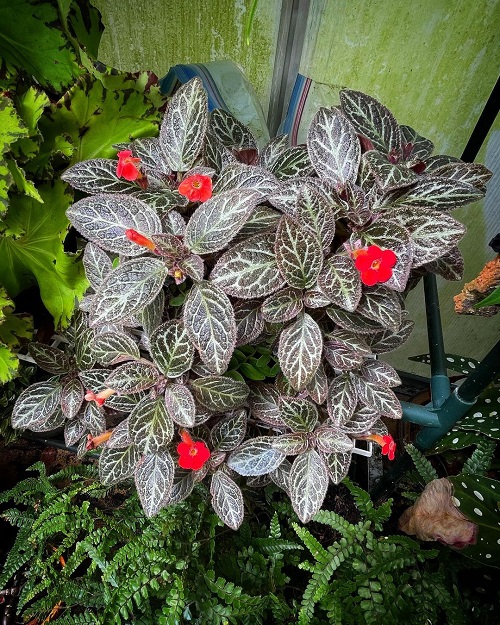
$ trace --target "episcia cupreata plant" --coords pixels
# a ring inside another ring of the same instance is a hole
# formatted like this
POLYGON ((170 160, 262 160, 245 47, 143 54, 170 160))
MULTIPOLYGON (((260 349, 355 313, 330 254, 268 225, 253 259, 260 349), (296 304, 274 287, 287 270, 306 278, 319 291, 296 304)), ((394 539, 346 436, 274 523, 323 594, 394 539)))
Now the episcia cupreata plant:
POLYGON ((433 144, 407 126, 400 126, 389 110, 370 96, 351 90, 340 91, 340 106, 320 109, 312 121, 305 146, 289 146, 286 135, 275 138, 260 152, 250 131, 225 110, 208 111, 207 96, 199 79, 192 79, 172 97, 157 138, 138 139, 118 147, 118 159, 94 159, 79 163, 65 171, 64 180, 87 195, 68 210, 69 221, 88 242, 82 257, 90 288, 70 329, 66 351, 34 343, 30 354, 52 377, 31 386, 19 396, 12 417, 14 427, 42 431, 64 426, 66 443, 100 450, 100 478, 105 485, 133 478, 147 516, 188 496, 197 481, 208 479, 214 510, 229 527, 237 529, 245 516, 242 489, 273 481, 288 494, 299 517, 305 523, 321 508, 330 481, 337 484, 347 475, 356 438, 372 440, 392 459, 395 446, 381 418, 401 418, 401 406, 391 388, 400 384, 395 369, 373 357, 403 345, 413 328, 404 309, 404 293, 427 271, 455 280, 462 275, 462 260, 457 244, 466 229, 450 215, 452 210, 482 198, 490 171, 448 156, 432 156, 433 144), (281 371, 275 380, 260 382, 226 374, 235 346, 261 344, 275 351, 281 371))

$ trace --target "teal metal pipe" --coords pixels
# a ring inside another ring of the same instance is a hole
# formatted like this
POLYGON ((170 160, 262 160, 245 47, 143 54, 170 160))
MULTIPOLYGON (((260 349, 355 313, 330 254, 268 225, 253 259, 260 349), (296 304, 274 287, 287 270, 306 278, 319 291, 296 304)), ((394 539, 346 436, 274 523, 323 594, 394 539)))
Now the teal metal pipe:
POLYGON ((422 426, 433 427, 439 427, 440 423, 437 414, 428 409, 427 407, 402 401, 400 402, 403 409, 403 414, 402 419, 422 426))

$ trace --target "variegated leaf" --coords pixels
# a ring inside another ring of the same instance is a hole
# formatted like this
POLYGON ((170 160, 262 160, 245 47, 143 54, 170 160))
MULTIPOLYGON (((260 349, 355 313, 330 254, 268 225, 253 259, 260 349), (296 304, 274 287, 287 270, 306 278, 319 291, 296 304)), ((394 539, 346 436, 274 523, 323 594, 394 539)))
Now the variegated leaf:
POLYGON ((70 368, 70 363, 68 358, 64 352, 57 348, 37 342, 31 342, 29 346, 29 354, 38 366, 49 373, 58 374, 63 374, 68 372, 70 368))
POLYGON ((425 161, 432 153, 434 149, 434 144, 428 139, 418 134, 411 126, 401 125, 400 129, 402 137, 403 149, 403 155, 406 160, 412 163, 416 163, 420 161, 425 161))
POLYGON ((407 187, 417 182, 418 176, 410 169, 405 165, 401 165, 392 163, 389 158, 377 151, 371 150, 363 154, 362 160, 366 163, 376 182, 382 191, 386 192, 407 187))
POLYGON ((178 262, 177 266, 184 275, 186 275, 196 282, 199 282, 203 280, 205 271, 205 267, 203 259, 199 256, 194 254, 191 254, 186 258, 178 262))
POLYGON ((428 176, 420 178, 417 183, 410 188, 405 194, 393 201, 393 205, 398 205, 408 207, 414 207, 429 208, 441 211, 448 211, 481 199, 485 195, 482 191, 467 183, 449 179, 428 176))
POLYGON ((261 234, 253 237, 233 247, 219 258, 210 276, 211 282, 219 287, 229 295, 245 299, 264 297, 284 286, 285 282, 279 271, 274 251, 274 235, 261 234))
POLYGON ((86 428, 90 433, 91 435, 96 436, 106 431, 106 417, 103 409, 93 402, 87 402, 84 409, 82 420, 86 428))
POLYGON ((225 524, 233 530, 237 530, 240 526, 244 519, 244 504, 242 492, 234 480, 221 470, 217 470, 212 477, 210 489, 212 506, 215 512, 225 524))
POLYGON ((401 383, 401 379, 395 370, 388 364, 379 360, 365 360, 360 370, 361 373, 366 380, 381 385, 389 387, 398 387, 401 383))
POLYGON ((344 256, 339 254, 335 254, 324 261, 323 268, 318 277, 318 285, 324 295, 333 303, 350 312, 356 310, 360 300, 362 292, 362 287, 359 273, 350 257, 344 256))
POLYGON ((105 278, 112 271, 112 262, 108 255, 99 247, 91 242, 88 242, 85 248, 83 256, 83 264, 86 276, 89 281, 92 288, 96 290, 100 287, 105 278))
POLYGON ((80 371, 78 374, 81 381, 83 385, 85 390, 91 390, 97 393, 106 388, 105 381, 109 374, 109 371, 105 369, 89 369, 91 370, 80 371))
POLYGON ((190 391, 185 385, 179 384, 169 384, 165 390, 165 403, 168 413, 173 421, 182 427, 193 427, 195 423, 196 409, 194 398, 190 391))
POLYGON ((121 449, 115 449, 104 447, 101 452, 99 459, 99 478, 102 484, 109 486, 117 483, 131 477, 134 473, 136 465, 140 458, 140 453, 134 445, 121 449))
POLYGON ((382 325, 371 319, 365 317, 357 311, 352 313, 335 306, 331 306, 326 309, 328 315, 337 325, 346 330, 364 335, 368 335, 383 331, 384 329, 382 325))
POLYGON ((147 518, 149 518, 155 515, 167 504, 172 488, 175 468, 174 462, 167 450, 143 456, 139 461, 135 469, 135 483, 141 504, 147 518))
POLYGON ((103 249, 131 257, 138 256, 144 253, 144 248, 129 240, 125 235, 125 231, 129 229, 135 230, 147 237, 162 230, 161 222, 155 211, 143 202, 129 195, 108 195, 102 194, 85 198, 72 205, 67 211, 68 218, 74 227, 85 237, 103 249))
POLYGON ((337 109, 320 108, 312 120, 308 133, 307 140, 308 152, 313 165, 320 178, 332 180, 336 185, 343 186, 346 180, 356 181, 361 153, 360 143, 353 126, 343 114, 337 109))
POLYGON ((303 523, 307 523, 318 512, 322 505, 327 491, 329 481, 327 468, 322 458, 313 448, 296 457, 292 465, 289 478, 290 488, 290 497, 292 505, 299 518, 303 523))
POLYGON ((72 378, 66 382, 62 388, 61 397, 61 409, 66 419, 74 419, 80 410, 84 397, 84 390, 79 378, 72 378))
POLYGON ((153 398, 145 397, 133 409, 128 418, 128 423, 130 439, 143 454, 153 454, 165 448, 172 439, 174 431, 173 422, 167 411, 165 403, 162 397, 153 398))
POLYGON ((79 419, 73 419, 65 424, 64 431, 64 439, 65 445, 69 447, 74 445, 78 441, 79 441, 87 430, 86 425, 83 420, 79 419))
POLYGON ((171 190, 166 188, 158 191, 159 192, 147 191, 138 191, 133 194, 134 197, 147 205, 152 209, 156 211, 161 218, 170 212, 173 208, 186 206, 189 203, 187 198, 179 194, 176 190, 171 190))
POLYGON ((264 328, 264 319, 260 311, 261 301, 238 301, 234 306, 234 310, 236 325, 236 346, 242 346, 250 343, 260 336, 264 328))
POLYGON ((150 353, 155 363, 163 374, 170 378, 177 378, 190 369, 194 358, 194 348, 189 338, 188 334, 181 320, 172 320, 161 325, 153 332, 150 338, 150 353))
POLYGON ((321 290, 314 288, 304 292, 303 299, 304 305, 309 308, 322 308, 327 306, 331 303, 330 299, 325 296, 321 290))
POLYGON ((333 369, 344 371, 356 369, 361 365, 364 359, 363 355, 355 351, 353 351, 343 343, 332 340, 329 340, 324 342, 323 351, 324 356, 333 369))
POLYGON ((398 222, 409 231, 414 248, 413 267, 419 267, 436 259, 455 247, 466 231, 465 226, 447 214, 432 210, 421 208, 406 208, 402 207, 389 212, 390 219, 398 222))
POLYGON ((440 257, 429 263, 423 265, 423 268, 428 271, 439 275, 447 280, 454 281, 458 281, 462 280, 464 273, 464 258, 459 248, 456 245, 440 257))
POLYGON ((393 291, 381 285, 378 285, 364 290, 362 297, 356 311, 365 318, 373 320, 377 322, 385 328, 395 331, 400 327, 402 318, 401 301, 399 295, 393 291))
POLYGON ((313 186, 313 182, 319 179, 316 178, 301 178, 291 179, 279 184, 279 186, 269 198, 269 202, 275 207, 284 213, 292 217, 296 217, 296 208, 302 188, 307 184, 313 186))
POLYGON ((189 470, 185 471, 177 467, 174 475, 174 479, 171 492, 166 504, 166 505, 170 505, 181 502, 190 495, 195 485, 195 472, 189 470))
POLYGON ((224 109, 216 108, 210 113, 210 125, 211 131, 215 133, 224 146, 238 149, 251 148, 256 148, 257 144, 255 138, 250 130, 245 126, 233 115, 224 109))
POLYGON ((304 399, 283 396, 279 398, 279 409, 281 421, 290 429, 294 432, 312 432, 318 421, 318 412, 316 406, 308 400, 304 399))
POLYGON ((122 421, 114 428, 110 437, 107 441, 106 444, 107 447, 115 449, 122 449, 131 445, 132 441, 129 432, 128 421, 128 417, 122 421))
POLYGON ((335 217, 324 195, 315 187, 306 184, 300 189, 295 210, 296 217, 301 225, 311 230, 316 237, 321 243, 322 249, 327 249, 332 243, 335 233, 335 217))
POLYGON ((352 454, 350 453, 332 453, 325 456, 325 460, 329 476, 334 484, 339 484, 346 476, 349 470, 352 454))
POLYGON ((208 166, 212 167, 218 173, 220 172, 229 165, 237 162, 235 157, 230 149, 224 146, 222 142, 209 125, 207 129, 203 151, 204 160, 208 166))
POLYGON ((14 407, 12 411, 11 420, 12 427, 17 429, 36 428, 38 423, 42 424, 48 420, 56 411, 60 405, 62 386, 57 380, 50 380, 33 384, 21 392, 15 403, 14 407))
POLYGON ((366 406, 362 404, 358 404, 355 411, 350 420, 340 426, 340 430, 341 430, 353 436, 357 436, 369 434, 373 425, 380 417, 380 413, 374 408, 370 406, 366 406))
POLYGON ((162 230, 166 233, 177 236, 184 236, 185 229, 186 227, 186 223, 182 215, 178 211, 174 210, 168 210, 167 212, 163 212, 161 215, 162 230))
POLYGON ((291 467, 291 462, 285 458, 281 464, 273 471, 268 475, 275 484, 289 495, 289 478, 291 467))
POLYGON ((133 141, 132 149, 135 156, 141 159, 141 167, 148 173, 156 174, 155 178, 160 174, 168 175, 171 173, 161 149, 159 138, 141 138, 133 141))
POLYGON ((285 458, 285 454, 272 446, 273 436, 259 437, 248 440, 238 449, 231 453, 227 461, 228 466, 239 474, 245 476, 255 476, 264 475, 272 472, 282 463, 285 458))
POLYGON ((309 229, 301 227, 297 221, 285 215, 278 224, 275 245, 275 252, 279 270, 290 286, 300 289, 311 288, 315 284, 322 266, 323 256, 319 240, 309 229))
POLYGON ((289 139, 288 135, 284 134, 283 135, 279 135, 273 138, 265 145, 260 154, 258 164, 264 168, 270 169, 275 161, 280 157, 289 146, 289 139))
POLYGON ((343 194, 345 197, 346 210, 349 221, 356 225, 361 226, 370 221, 372 214, 369 200, 363 189, 350 181, 346 181, 345 188, 343 194))
POLYGON ((157 234, 151 235, 150 239, 156 245, 155 252, 170 259, 181 259, 189 255, 189 249, 184 244, 179 237, 172 234, 157 234))
POLYGON ((395 394, 387 387, 364 379, 356 376, 355 383, 357 396, 360 402, 377 410, 381 415, 397 419, 402 418, 402 409, 401 404, 395 394))
POLYGON ((478 163, 453 162, 432 170, 432 175, 454 180, 464 183, 468 183, 481 190, 483 190, 486 184, 492 176, 492 172, 483 165, 478 163))
POLYGON ((379 354, 393 351, 405 343, 409 337, 415 325, 413 321, 404 318, 400 327, 397 332, 387 331, 376 333, 369 337, 368 339, 371 349, 374 354, 379 354))
POLYGON ((184 326, 192 342, 200 354, 202 360, 214 373, 222 373, 226 370, 235 346, 236 336, 236 325, 233 308, 229 299, 223 291, 212 283, 207 281, 203 281, 193 285, 185 302, 183 312, 184 326))
POLYGON ((323 425, 315 430, 314 435, 315 447, 321 452, 326 454, 333 453, 350 453, 354 446, 353 440, 339 429, 327 425, 323 425))
POLYGON ((302 391, 313 377, 321 361, 323 342, 321 330, 315 320, 308 313, 301 313, 295 322, 282 331, 279 339, 278 356, 281 369, 295 390, 302 391))
POLYGON ((405 290, 412 266, 413 258, 413 246, 411 242, 410 234, 407 229, 390 220, 383 218, 354 236, 358 239, 360 234, 366 245, 376 245, 383 249, 390 249, 396 254, 397 258, 396 264, 392 270, 392 276, 388 281, 384 282, 384 286, 399 292, 403 292, 405 290))
POLYGON ((120 412, 129 413, 142 398, 144 393, 140 392, 142 393, 138 393, 127 395, 113 395, 106 400, 106 406, 111 409, 120 412))
POLYGON ((273 437, 272 443, 274 448, 282 452, 287 455, 297 455, 306 451, 308 447, 308 437, 306 432, 293 432, 295 433, 285 434, 273 437))
POLYGON ((340 91, 340 99, 342 111, 355 127, 357 133, 369 139, 375 148, 386 154, 401 154, 401 133, 397 121, 391 112, 383 105, 374 98, 358 91, 344 89, 340 91))
POLYGON ((239 410, 221 419, 212 429, 210 435, 212 444, 215 449, 226 452, 235 449, 243 440, 246 432, 247 422, 247 415, 245 410, 239 410))
POLYGON ((139 259, 132 259, 120 265, 109 274, 106 281, 99 288, 93 301, 90 314, 91 324, 96 325, 122 321, 140 311, 155 299, 162 287, 167 276, 168 270, 162 260, 144 257, 139 259))
POLYGON ((128 360, 134 360, 140 358, 139 348, 136 342, 128 335, 124 333, 103 333, 94 337, 91 343, 91 348, 95 358, 101 365, 106 366, 113 365, 128 360))
POLYGON ((177 172, 185 172, 190 169, 202 148, 208 122, 208 98, 200 78, 195 77, 179 89, 171 99, 160 129, 160 145, 170 169, 177 172))
POLYGON ((191 251, 200 254, 208 254, 223 249, 227 244, 238 232, 262 197, 259 192, 251 189, 236 189, 219 193, 198 207, 189 220, 185 233, 184 241, 191 251))
POLYGON ((357 402, 357 392, 355 384, 352 378, 348 373, 344 373, 334 379, 329 387, 327 401, 327 409, 332 425, 339 427, 350 420, 356 408, 357 402))
POLYGON ((290 320, 297 316, 303 309, 302 296, 302 291, 294 288, 286 288, 271 295, 263 302, 261 310, 263 318, 270 323, 276 323, 285 322, 290 320))
POLYGON ((62 411, 60 407, 58 407, 55 412, 50 415, 47 420, 41 421, 33 425, 31 429, 34 431, 43 433, 47 432, 51 432, 60 428, 64 427, 67 421, 65 416, 62 411))
POLYGON ((269 166, 269 170, 276 176, 278 180, 285 180, 297 177, 310 176, 314 174, 314 168, 311 163, 307 150, 302 146, 291 146, 282 151, 269 166))
POLYGON ((347 330, 336 328, 332 334, 328 335, 328 340, 330 340, 340 344, 351 350, 359 353, 364 356, 371 355, 371 350, 366 341, 365 338, 347 330))
POLYGON ((120 394, 125 394, 136 393, 152 387, 159 381, 160 376, 155 366, 149 363, 137 361, 135 362, 128 362, 114 369, 105 381, 107 387, 115 390, 120 394))
POLYGON ((190 385, 197 401, 208 410, 220 412, 224 412, 242 406, 248 397, 249 389, 247 385, 243 382, 222 376, 212 376, 210 377, 202 377, 195 380, 191 381, 190 385))
POLYGON ((137 316, 145 332, 148 336, 159 326, 162 320, 165 307, 165 295, 163 290, 160 290, 154 299, 135 315, 137 316))
POLYGON ((253 383, 250 390, 249 401, 252 417, 260 420, 267 424, 274 426, 283 426, 278 405, 279 395, 278 391, 272 385, 261 383, 253 383))
POLYGON ((462 162, 459 158, 447 155, 435 155, 425 160, 426 168, 426 173, 430 172, 442 167, 451 163, 460 163, 462 162))
POLYGON ((319 405, 323 404, 326 401, 328 393, 328 380, 322 363, 321 362, 313 377, 306 387, 308 394, 315 403, 319 405))
POLYGON ((118 177, 116 172, 118 161, 110 159, 99 158, 87 160, 77 163, 68 169, 62 174, 61 178, 75 189, 77 189, 91 195, 102 193, 115 194, 124 194, 129 193, 137 189, 136 185, 123 179, 118 177))
POLYGON ((277 224, 281 218, 281 214, 277 211, 266 206, 257 206, 253 211, 234 239, 233 243, 239 243, 257 234, 265 232, 274 231, 277 224))
POLYGON ((222 170, 215 183, 213 188, 214 194, 233 189, 250 189, 260 192, 263 199, 266 199, 278 190, 279 184, 277 180, 273 174, 262 168, 239 163, 235 163, 228 166, 222 170))

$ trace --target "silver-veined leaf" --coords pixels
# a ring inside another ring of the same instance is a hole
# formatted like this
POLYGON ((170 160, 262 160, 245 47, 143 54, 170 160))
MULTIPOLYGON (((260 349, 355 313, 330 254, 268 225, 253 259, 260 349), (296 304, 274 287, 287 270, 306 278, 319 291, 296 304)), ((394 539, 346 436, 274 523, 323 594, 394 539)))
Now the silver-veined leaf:
POLYGON ((253 383, 250 390, 249 401, 251 412, 253 417, 273 426, 283 426, 278 405, 279 399, 279 393, 274 387, 268 384, 260 383, 253 383))
POLYGON ((366 406, 359 403, 356 409, 350 420, 340 426, 340 430, 354 436, 366 435, 372 432, 372 426, 380 419, 380 413, 374 408, 370 406, 366 406))
POLYGON ((261 311, 263 319, 271 323, 282 323, 290 320, 297 316, 303 309, 302 296, 302 290, 291 288, 286 288, 268 296, 262 305, 261 311))
POLYGON ((323 354, 330 365, 336 370, 346 371, 359 368, 358 367, 363 363, 364 355, 350 349, 344 344, 333 340, 329 340, 324 342, 323 350, 323 354))
POLYGON ((327 468, 322 458, 313 448, 296 457, 292 465, 289 478, 291 503, 300 520, 305 524, 318 512, 322 505, 327 491, 329 481, 327 468))
POLYGON ((368 335, 380 332, 384 330, 383 326, 375 320, 367 318, 358 311, 352 312, 347 311, 339 307, 333 305, 326 308, 327 315, 341 328, 356 333, 364 335, 368 335))
POLYGON ((135 469, 135 483, 142 507, 147 517, 149 518, 157 514, 166 504, 171 493, 174 476, 175 466, 172 458, 168 451, 163 451, 143 456, 139 461, 135 469))
POLYGON ((172 98, 160 128, 160 145, 170 169, 177 172, 185 172, 190 169, 202 148, 208 122, 208 97, 199 78, 195 77, 179 89, 172 98))
POLYGON ((246 240, 255 235, 260 233, 273 231, 281 218, 281 214, 277 211, 266 206, 257 206, 253 211, 234 239, 233 244, 246 240))
POLYGON ((275 252, 279 270, 289 285, 299 289, 303 289, 311 287, 315 284, 323 263, 323 255, 321 245, 318 238, 307 228, 303 227, 294 219, 285 215, 278 224, 275 245, 275 252))
POLYGON ((483 191, 466 182, 460 182, 456 180, 428 176, 423 177, 404 194, 393 200, 393 205, 397 205, 409 207, 418 207, 434 209, 440 211, 448 211, 481 199, 484 195, 483 191))
POLYGON ((331 423, 336 426, 340 426, 350 420, 357 406, 357 390, 351 375, 345 373, 335 378, 329 386, 327 401, 327 409, 331 423))
POLYGON ((318 285, 323 294, 333 303, 350 312, 356 310, 362 294, 362 287, 359 273, 350 257, 335 254, 324 261, 323 268, 318 277, 318 285))
POLYGON ((293 387, 298 391, 303 390, 313 377, 321 361, 323 339, 321 331, 315 320, 308 313, 302 313, 293 324, 282 331, 279 339, 278 356, 281 369, 293 387))
POLYGON ((191 251, 197 254, 208 254, 223 249, 236 235, 260 200, 262 200, 262 194, 251 189, 235 189, 217 194, 197 208, 191 217, 186 228, 184 241, 191 251))
POLYGON ((352 125, 346 117, 337 109, 320 108, 314 117, 308 132, 307 141, 308 150, 311 162, 320 178, 328 179, 341 186, 348 180, 355 182, 357 175, 361 153, 360 143, 352 125))
POLYGON ((273 448, 272 442, 274 437, 269 436, 267 437, 258 437, 247 441, 236 451, 232 452, 227 461, 227 465, 239 474, 245 476, 256 476, 268 474, 273 471, 282 463, 285 458, 285 454, 277 449, 273 448))
POLYGON ((140 453, 134 445, 122 449, 116 449, 105 447, 102 450, 99 459, 99 477, 102 484, 108 486, 113 485, 130 477, 134 474, 135 467, 140 458, 140 453))
POLYGON ((307 150, 302 146, 292 146, 286 148, 274 161, 269 167, 269 170, 276 176, 278 180, 286 180, 298 177, 311 176, 314 172, 314 168, 311 163, 307 150))
POLYGON ((107 366, 116 364, 128 360, 140 359, 140 352, 137 344, 132 337, 124 333, 103 333, 94 337, 91 343, 91 348, 95 358, 101 365, 107 366))
POLYGON ((395 370, 388 364, 379 360, 365 360, 360 370, 361 373, 366 380, 381 385, 389 387, 398 387, 401 383, 401 379, 395 370))
POLYGON ((223 522, 229 527, 234 530, 238 529, 243 521, 244 517, 244 504, 242 492, 232 478, 227 475, 221 470, 217 470, 212 477, 210 491, 212 499, 211 501, 213 509, 223 522))
POLYGON ((260 234, 238 244, 223 254, 219 259, 211 273, 210 280, 229 295, 244 299, 264 297, 278 290, 286 283, 279 271, 274 250, 274 235, 260 234))
POLYGON ((85 248, 83 256, 83 264, 86 276, 90 283, 91 287, 95 290, 99 288, 107 275, 112 269, 112 261, 106 252, 92 242, 88 242, 85 248))
POLYGON ((339 429, 330 426, 327 424, 321 426, 315 430, 314 435, 315 447, 321 452, 326 454, 333 453, 344 453, 351 452, 354 446, 353 440, 344 432, 339 429))
POLYGON ((418 176, 404 164, 395 164, 385 155, 375 150, 371 150, 362 154, 362 164, 368 168, 380 189, 386 193, 395 190, 399 192, 400 189, 410 186, 418 180, 418 176))
POLYGON ((34 427, 39 423, 42 424, 49 419, 52 414, 56 411, 60 404, 62 386, 57 380, 49 380, 44 382, 39 382, 31 385, 20 394, 16 401, 12 412, 11 421, 13 428, 24 429, 34 427))
POLYGON ((464 273, 464 258, 459 248, 456 245, 440 257, 429 263, 423 265, 423 268, 428 271, 439 275, 447 280, 454 281, 458 281, 462 280, 464 273))
POLYGON ((180 269, 183 274, 189 276, 193 281, 198 282, 203 280, 205 271, 205 267, 203 259, 199 256, 195 254, 190 254, 188 257, 183 259, 177 263, 177 267, 180 269))
POLYGON ((492 172, 483 165, 478 163, 454 162, 435 169, 431 172, 433 176, 438 176, 457 181, 470 184, 479 189, 483 190, 486 184, 492 176, 492 172))
POLYGON ((268 475, 275 484, 289 495, 289 478, 291 467, 291 462, 285 458, 281 464, 273 471, 268 475))
POLYGON ((55 374, 63 374, 68 372, 70 367, 69 359, 63 351, 57 348, 37 342, 31 342, 29 346, 29 354, 40 368, 48 372, 55 374))
POLYGON ((107 387, 113 389, 121 394, 135 393, 152 387, 159 381, 160 376, 155 366, 149 363, 136 361, 123 364, 112 371, 105 381, 107 387))
POLYGON ((80 419, 73 419, 73 420, 66 422, 64 429, 64 441, 66 446, 71 446, 81 439, 84 434, 87 430, 86 424, 80 419))
POLYGON ((86 428, 92 436, 96 436, 106 431, 106 416, 103 409, 93 402, 87 402, 84 409, 82 420, 86 428))
POLYGON ((261 301, 250 301, 239 300, 234 306, 234 310, 236 325, 236 346, 242 346, 250 343, 260 336, 264 329, 264 319, 261 313, 261 301))
POLYGON ((150 352, 154 361, 162 373, 170 378, 176 378, 190 369, 194 358, 194 347, 190 341, 188 333, 181 320, 172 320, 161 325, 153 332, 150 338, 150 352))
POLYGON ((313 377, 306 387, 308 394, 315 403, 319 405, 323 404, 326 400, 328 393, 328 380, 322 363, 321 362, 313 377))
POLYGON ((306 451, 308 447, 308 437, 306 432, 294 432, 273 437, 272 443, 274 448, 279 450, 288 455, 297 455, 306 451))
POLYGON ((236 338, 236 324, 231 303, 225 292, 207 280, 193 285, 185 302, 183 313, 184 325, 191 341, 197 349, 204 363, 215 373, 223 373, 226 369, 234 350, 236 338))
POLYGON ((182 384, 169 384, 166 388, 164 397, 165 403, 168 413, 173 421, 182 427, 192 427, 195 425, 196 407, 193 396, 188 388, 182 384))
POLYGON ((357 396, 360 402, 377 410, 381 415, 397 419, 402 418, 402 408, 400 402, 392 390, 387 387, 364 379, 356 376, 355 383, 357 396))
POLYGON ((395 350, 406 342, 411 334, 414 326, 414 322, 404 318, 400 327, 396 332, 386 331, 374 334, 368 338, 371 350, 375 354, 379 354, 389 352, 395 350))
POLYGON ((113 430, 111 435, 107 441, 106 444, 107 447, 117 449, 122 449, 131 445, 132 441, 130 437, 128 425, 128 418, 126 418, 117 425, 113 430))
POLYGON ((165 307, 165 295, 163 290, 160 290, 154 299, 141 310, 136 313, 136 315, 143 327, 145 333, 149 336, 160 324, 162 320, 165 307))
POLYGON ((247 399, 249 392, 248 386, 243 382, 222 376, 212 376, 210 377, 202 377, 195 380, 191 381, 190 385, 197 401, 208 410, 220 412, 224 412, 241 406, 247 399))
POLYGON ((131 440, 143 454, 149 454, 155 453, 165 448, 172 439, 174 431, 173 422, 168 412, 164 401, 162 397, 153 398, 145 397, 133 409, 128 418, 129 435, 131 440))
POLYGON ((80 371, 90 369, 95 365, 95 360, 91 345, 94 335, 94 330, 90 328, 87 328, 75 334, 75 353, 76 365, 80 371))
POLYGON ((66 382, 62 388, 61 397, 61 409, 66 419, 74 419, 80 410, 84 397, 84 390, 79 378, 72 378, 66 382))
POLYGON ((146 236, 162 231, 161 222, 155 211, 143 202, 129 195, 107 195, 103 194, 88 197, 78 201, 69 208, 66 213, 73 226, 85 237, 103 249, 131 257, 138 256, 144 253, 144 248, 129 240, 125 235, 125 230, 132 229, 146 236))
POLYGON ((224 452, 234 450, 243 440, 246 432, 247 420, 247 415, 245 410, 239 410, 223 418, 212 428, 210 435, 213 448, 224 452))
POLYGON ((158 138, 147 137, 134 140, 132 144, 133 155, 141 159, 140 165, 146 174, 152 173, 153 178, 158 178, 160 174, 168 175, 171 173, 161 149, 160 142, 158 138))
POLYGON ((233 189, 250 189, 260 192, 263 201, 276 192, 279 187, 279 183, 273 174, 263 168, 239 163, 233 163, 224 168, 218 177, 214 185, 214 194, 233 189))
POLYGON ((339 484, 346 476, 349 470, 352 454, 350 453, 332 453, 325 456, 325 460, 330 478, 334 484, 339 484))
POLYGON ((306 184, 300 189, 295 210, 295 214, 300 224, 312 231, 320 242, 323 249, 327 249, 332 243, 335 233, 335 217, 324 195, 317 188, 306 184))
POLYGON ((279 398, 279 408, 281 421, 290 429, 294 432, 312 432, 318 421, 318 412, 316 406, 308 400, 304 399, 283 396, 279 398))
POLYGON ((374 320, 387 329, 395 331, 400 327, 402 318, 401 300, 399 295, 396 292, 381 285, 376 286, 364 290, 363 295, 357 308, 357 312, 365 318, 374 320))
POLYGON ((418 134, 412 127, 405 125, 400 125, 400 129, 402 137, 403 156, 411 163, 417 163, 420 161, 424 161, 430 157, 434 149, 434 144, 428 139, 418 134), (411 146, 410 154, 406 153, 411 146))
POLYGON ((210 128, 217 136, 219 140, 224 146, 232 148, 240 149, 257 148, 256 140, 249 128, 242 124, 234 115, 222 108, 217 108, 210 112, 210 128))
POLYGON ((117 193, 124 194, 132 192, 137 189, 134 184, 118 177, 116 172, 118 160, 99 158, 97 159, 91 159, 79 162, 69 168, 62 174, 61 178, 75 189, 77 189, 91 195, 102 193, 115 194, 117 193))

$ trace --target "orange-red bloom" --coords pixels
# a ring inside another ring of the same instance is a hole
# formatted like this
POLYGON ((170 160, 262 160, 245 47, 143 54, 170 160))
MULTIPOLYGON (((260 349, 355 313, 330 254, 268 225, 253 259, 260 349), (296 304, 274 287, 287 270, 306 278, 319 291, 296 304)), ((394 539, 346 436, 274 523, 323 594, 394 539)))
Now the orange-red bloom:
POLYGON ((359 437, 366 440, 371 440, 379 444, 382 448, 382 454, 387 455, 389 460, 394 460, 396 448, 396 444, 391 435, 386 435, 382 436, 377 434, 373 434, 367 436, 359 437))
POLYGON ((117 177, 122 177, 129 181, 134 181, 141 177, 141 173, 136 164, 140 162, 140 158, 132 157, 132 153, 129 149, 118 153, 118 162, 116 170, 117 177))
POLYGON ((186 178, 181 182, 178 188, 178 192, 182 195, 186 197, 192 202, 204 202, 212 197, 212 181, 210 177, 205 175, 197 174, 198 175, 193 175, 186 178))
POLYGON ((91 390, 86 391, 84 398, 87 401, 95 401, 98 406, 102 406, 109 397, 116 393, 116 391, 108 388, 96 394, 91 390))
POLYGON ((126 238, 135 243, 139 245, 147 248, 153 251, 156 249, 156 245, 149 239, 135 230, 133 229, 126 229, 125 234, 126 238))
POLYGON ((392 269, 397 261, 397 256, 391 249, 383 250, 376 245, 372 245, 367 248, 356 250, 351 254, 355 260, 355 265, 360 273, 361 280, 365 285, 370 286, 388 281, 392 275, 392 269))
POLYGON ((177 451, 179 454, 179 458, 178 463, 181 468, 196 470, 200 470, 210 457, 210 451, 204 442, 200 441, 194 442, 189 434, 186 430, 181 430, 180 434, 183 441, 177 445, 177 451))

